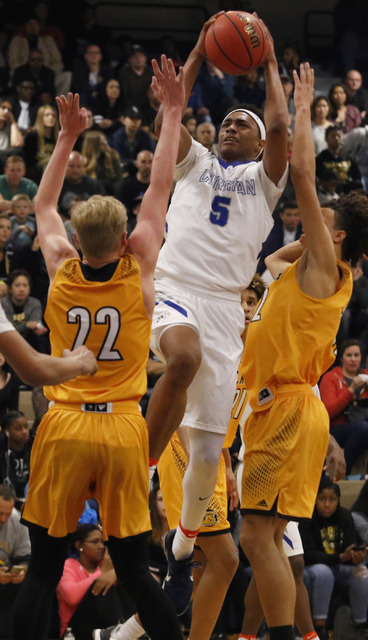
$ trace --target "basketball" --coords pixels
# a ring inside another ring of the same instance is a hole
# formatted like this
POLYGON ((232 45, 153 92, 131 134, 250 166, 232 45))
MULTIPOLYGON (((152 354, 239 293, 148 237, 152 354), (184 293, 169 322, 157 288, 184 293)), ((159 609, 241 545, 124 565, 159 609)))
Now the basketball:
POLYGON ((240 75, 263 64, 268 55, 270 44, 268 34, 262 22, 250 13, 242 11, 228 11, 217 18, 207 31, 205 39, 205 48, 208 59, 223 72, 232 75, 240 75))

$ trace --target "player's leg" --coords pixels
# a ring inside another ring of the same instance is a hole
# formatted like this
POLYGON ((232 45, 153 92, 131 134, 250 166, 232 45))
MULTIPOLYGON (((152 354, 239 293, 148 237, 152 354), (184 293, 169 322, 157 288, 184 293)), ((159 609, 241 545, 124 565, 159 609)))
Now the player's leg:
POLYGON ((259 515, 246 513, 243 517, 240 539, 241 545, 251 565, 258 590, 261 603, 270 631, 270 640, 276 640, 282 637, 286 640, 293 637, 292 632, 294 621, 295 595, 295 584, 288 560, 283 549, 283 535, 286 523, 276 516, 259 515))
POLYGON ((135 601, 142 626, 147 632, 152 640, 182 640, 182 635, 177 617, 173 607, 160 585, 152 576, 148 567, 147 535, 139 535, 124 540, 112 536, 108 537, 108 548, 119 580, 135 601))
POLYGON ((183 503, 180 523, 175 535, 172 546, 173 555, 178 561, 189 556, 193 551, 195 540, 210 500, 215 489, 218 475, 218 467, 225 435, 193 428, 188 428, 190 459, 183 481, 183 503))
POLYGON ((192 605, 192 622, 190 630, 190 640, 208 640, 212 633, 218 617, 229 586, 239 562, 238 554, 230 532, 211 536, 200 536, 199 541, 201 549, 205 556, 206 560, 204 568, 201 572, 200 579, 196 588, 192 605))
POLYGON ((146 420, 149 432, 150 458, 158 460, 173 433, 180 424, 184 414, 187 400, 187 389, 196 374, 201 361, 201 349, 198 335, 194 328, 184 325, 167 327, 160 337, 159 347, 165 359, 167 367, 165 371, 154 386, 147 409, 146 420))
POLYGON ((304 638, 306 636, 311 639, 317 638, 317 634, 313 635, 314 629, 308 593, 304 581, 304 555, 296 555, 289 558, 290 565, 294 576, 296 589, 295 616, 295 624, 304 638))
POLYGON ((30 523, 29 530, 31 545, 31 559, 26 575, 14 604, 12 614, 11 631, 10 636, 12 640, 46 640, 50 621, 51 606, 56 587, 63 573, 63 568, 68 546, 67 537, 57 538, 49 536, 46 529, 30 523))

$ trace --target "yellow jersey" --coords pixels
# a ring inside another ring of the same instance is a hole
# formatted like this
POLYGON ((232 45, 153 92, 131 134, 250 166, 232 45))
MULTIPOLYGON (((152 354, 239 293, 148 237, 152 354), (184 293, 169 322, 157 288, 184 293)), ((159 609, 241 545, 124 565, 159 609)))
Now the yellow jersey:
POLYGON ((246 357, 242 359, 242 373, 250 404, 255 412, 269 407, 273 397, 273 388, 287 384, 316 384, 321 376, 335 360, 334 352, 335 340, 343 310, 348 304, 352 291, 352 276, 349 266, 338 259, 337 263, 342 275, 339 288, 331 297, 324 299, 314 298, 304 293, 297 284, 296 273, 297 261, 288 267, 278 280, 272 282, 262 298, 248 329, 246 344, 246 357))
POLYGON ((105 281, 88 280, 83 274, 81 263, 78 259, 67 259, 58 269, 50 291, 45 316, 50 332, 52 355, 61 356, 65 348, 72 349, 84 344, 95 354, 98 364, 98 372, 93 376, 82 376, 59 385, 45 387, 45 394, 48 399, 64 403, 104 403, 130 400, 138 402, 146 389, 146 362, 148 357, 151 328, 151 319, 147 316, 144 305, 139 264, 131 254, 126 254, 118 261, 114 273, 105 281))

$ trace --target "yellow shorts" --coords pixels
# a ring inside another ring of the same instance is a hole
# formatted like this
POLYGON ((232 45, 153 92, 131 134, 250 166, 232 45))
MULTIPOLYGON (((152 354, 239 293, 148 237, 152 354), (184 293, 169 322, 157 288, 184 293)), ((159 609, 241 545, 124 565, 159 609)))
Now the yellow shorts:
MULTIPOLYGON (((187 466, 187 458, 176 433, 175 433, 161 456, 158 466, 158 470, 162 494, 168 521, 170 529, 177 528, 180 519, 183 499, 182 482, 187 466)), ((222 455, 220 461, 218 479, 214 493, 210 501, 200 529, 199 536, 228 531, 230 527, 227 517, 227 507, 228 499, 227 494, 225 462, 222 455)))
POLYGON ((59 405, 50 408, 42 420, 37 432, 31 455, 31 470, 28 494, 24 508, 23 519, 46 528, 51 536, 60 537, 74 531, 85 506, 85 500, 93 496, 99 503, 105 538, 112 536, 123 538, 140 534, 151 529, 148 505, 149 482, 148 473, 148 436, 146 424, 140 413, 109 413, 105 414, 87 413, 59 405))
POLYGON ((311 388, 305 385, 284 385, 276 389, 274 402, 269 409, 252 413, 249 417, 244 428, 245 455, 242 482, 242 494, 241 505, 242 509, 257 512, 271 512, 277 499, 276 512, 281 516, 292 519, 310 518, 314 508, 316 496, 328 445, 329 435, 329 417, 324 405, 314 394, 311 388))

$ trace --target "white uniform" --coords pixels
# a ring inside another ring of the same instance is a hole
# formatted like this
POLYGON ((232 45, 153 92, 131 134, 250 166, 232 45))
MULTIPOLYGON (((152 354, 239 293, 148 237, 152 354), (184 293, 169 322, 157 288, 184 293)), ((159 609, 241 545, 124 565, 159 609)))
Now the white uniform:
POLYGON ((15 327, 10 323, 6 317, 5 313, 2 306, 0 304, 0 333, 11 331, 15 330, 15 327))
POLYGON ((176 168, 175 178, 177 183, 167 217, 166 241, 160 253, 155 273, 157 300, 153 321, 152 350, 162 359, 159 342, 162 332, 170 326, 181 324, 190 325, 199 335, 202 352, 200 368, 188 390, 187 407, 183 422, 186 426, 225 434, 229 422, 237 369, 243 346, 240 336, 244 328, 244 315, 240 305, 240 293, 251 280, 255 272, 258 253, 273 224, 272 213, 286 183, 287 170, 277 187, 266 175, 262 162, 236 163, 228 165, 194 140, 187 156, 176 168))

